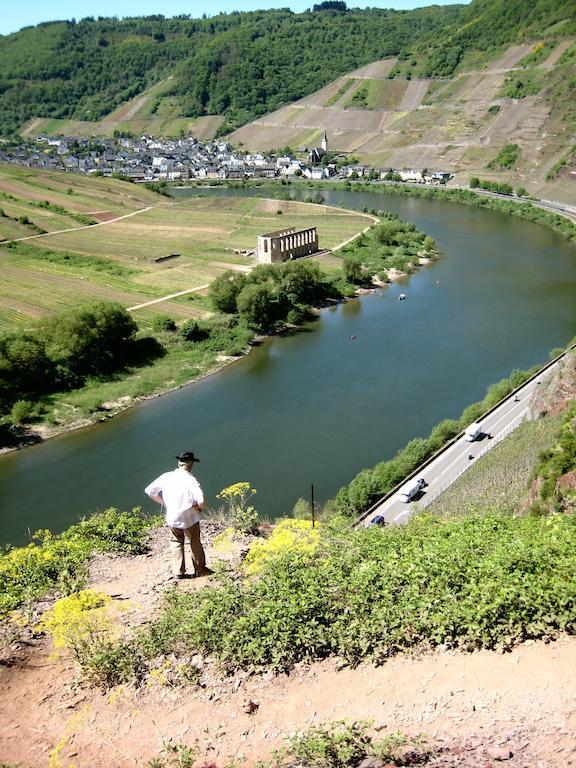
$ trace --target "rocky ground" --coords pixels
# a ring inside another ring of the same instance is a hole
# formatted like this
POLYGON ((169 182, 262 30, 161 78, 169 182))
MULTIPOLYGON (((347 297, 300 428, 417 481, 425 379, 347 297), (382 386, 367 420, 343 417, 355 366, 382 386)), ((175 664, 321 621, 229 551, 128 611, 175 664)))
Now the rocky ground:
MULTIPOLYGON (((49 638, 29 633, 5 648, 0 669, 0 762, 27 768, 86 768, 95 766, 144 767, 170 743, 195 746, 198 765, 223 767, 233 759, 249 765, 268 757, 296 731, 337 720, 370 720, 379 736, 398 731, 426 738, 425 765, 482 768, 503 764, 516 768, 562 768, 576 764, 576 638, 564 637, 555 643, 529 642, 506 654, 490 652, 466 653, 447 651, 424 655, 399 656, 378 667, 366 663, 353 670, 330 660, 300 668, 285 676, 247 674, 223 678, 209 659, 192 658, 200 674, 196 685, 153 676, 144 688, 121 687, 105 693, 82 685, 72 660, 54 652, 49 638)), ((123 610, 118 614, 127 631, 152 617, 159 609, 166 588, 189 590, 208 588, 215 577, 178 582, 175 588, 170 579, 165 529, 154 531, 149 554, 133 557, 97 556, 91 568, 90 587, 109 593, 123 610)), ((242 544, 224 555, 208 546, 209 559, 238 557, 242 544)), ((218 526, 205 526, 208 541, 218 526)), ((364 767, 384 765, 373 760, 364 767)), ((406 753, 406 765, 415 756, 406 753)))

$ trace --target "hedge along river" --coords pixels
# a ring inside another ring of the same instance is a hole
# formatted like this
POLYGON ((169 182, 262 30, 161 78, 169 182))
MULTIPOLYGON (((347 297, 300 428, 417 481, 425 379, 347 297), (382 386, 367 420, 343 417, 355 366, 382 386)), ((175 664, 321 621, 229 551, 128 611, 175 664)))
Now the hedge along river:
MULTIPOLYGON (((138 405, 112 420, 0 458, 0 542, 23 543, 31 530, 47 527, 58 532, 85 514, 108 507, 156 509, 141 491, 148 481, 175 464, 174 456, 184 449, 194 450, 201 460, 195 469, 211 505, 217 505, 216 492, 234 482, 247 480, 259 491, 253 501, 260 513, 273 518, 289 512, 299 496, 307 496, 313 482, 317 499, 324 502, 363 468, 390 457, 412 437, 426 435, 440 419, 457 416, 466 405, 481 398, 488 385, 508 375, 511 370, 546 361, 550 349, 566 344, 576 333, 576 249, 564 239, 539 225, 496 212, 443 202, 370 193, 322 191, 327 203, 359 209, 366 207, 394 211, 436 239, 442 258, 408 279, 377 292, 323 311, 321 318, 288 337, 273 337, 219 373, 164 396, 138 405), (400 291, 407 295, 406 301, 397 301, 400 291)), ((210 190, 208 194, 267 195, 260 189, 210 190)), ((180 190, 178 194, 197 194, 197 190, 180 190)))

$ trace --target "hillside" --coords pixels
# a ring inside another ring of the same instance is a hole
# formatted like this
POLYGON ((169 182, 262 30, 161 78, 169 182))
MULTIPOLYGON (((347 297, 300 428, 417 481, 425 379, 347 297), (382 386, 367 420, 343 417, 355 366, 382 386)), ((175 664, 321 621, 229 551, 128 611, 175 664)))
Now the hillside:
MULTIPOLYGON (((437 768, 481 768, 541 766, 567 768, 573 755, 576 638, 565 636, 552 643, 541 641, 521 644, 509 653, 483 650, 472 653, 444 650, 418 654, 403 654, 377 665, 368 662, 349 668, 332 659, 298 667, 291 674, 242 674, 220 677, 209 660, 197 655, 194 662, 202 668, 202 685, 185 680, 185 658, 176 679, 171 673, 172 655, 160 660, 145 686, 120 685, 107 692, 78 684, 78 670, 66 652, 54 652, 51 639, 27 630, 24 642, 5 647, 0 674, 2 689, 0 749, 7 768, 44 768, 47 764, 64 768, 91 768, 95 765, 135 768, 247 767, 271 758, 273 750, 288 745, 296 732, 309 732, 339 720, 372 721, 371 736, 381 739, 395 733, 399 760, 387 762, 387 766, 419 764, 437 768), (401 732, 437 755, 414 763, 403 762, 401 732)), ((163 529, 154 533, 148 555, 99 555, 91 565, 88 585, 93 589, 114 596, 124 633, 157 615, 165 595, 168 560, 163 529)), ((334 755, 317 753, 314 765, 321 768, 356 766, 358 762, 336 762, 334 755)), ((177 592, 186 596, 211 586, 205 579, 179 583, 177 592)), ((213 550, 211 531, 208 556, 222 558, 222 552, 213 550)))
POLYGON ((162 15, 121 20, 101 18, 46 23, 0 38, 0 134, 17 133, 32 117, 91 122, 109 118, 97 129, 107 131, 112 123, 120 127, 137 119, 134 130, 189 130, 204 126, 191 120, 211 116, 225 117, 223 126, 212 120, 211 129, 223 132, 305 96, 350 71, 374 61, 397 56, 401 63, 399 72, 412 77, 448 77, 461 66, 507 44, 517 43, 543 35, 568 36, 575 33, 574 0, 539 0, 535 4, 524 0, 475 0, 469 5, 432 6, 408 12, 374 9, 318 10, 295 14, 284 9, 222 15, 207 19, 193 19, 186 15, 166 20, 162 15))
POLYGON ((378 61, 345 75, 309 96, 240 128, 230 135, 230 141, 246 149, 269 149, 287 145, 296 149, 318 145, 323 132, 327 130, 330 151, 351 155, 372 166, 397 168, 414 167, 442 168, 456 174, 456 183, 466 184, 472 174, 486 179, 505 180, 541 197, 576 202, 576 185, 569 171, 576 170, 574 125, 576 118, 574 91, 576 79, 576 45, 573 38, 563 39, 535 40, 501 49, 489 59, 485 52, 481 61, 463 62, 451 77, 440 79, 413 77, 406 70, 406 63, 394 58, 378 61))

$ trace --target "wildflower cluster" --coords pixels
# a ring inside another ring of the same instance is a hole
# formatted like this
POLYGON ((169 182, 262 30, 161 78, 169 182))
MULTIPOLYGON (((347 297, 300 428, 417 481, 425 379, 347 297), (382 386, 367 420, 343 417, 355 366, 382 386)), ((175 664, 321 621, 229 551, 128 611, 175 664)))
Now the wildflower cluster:
POLYGON ((267 539, 254 541, 244 561, 244 568, 247 575, 256 575, 260 573, 271 559, 289 553, 295 560, 303 555, 307 556, 315 552, 320 542, 319 526, 313 527, 311 521, 291 519, 286 519, 279 522, 273 529, 271 536, 267 539))

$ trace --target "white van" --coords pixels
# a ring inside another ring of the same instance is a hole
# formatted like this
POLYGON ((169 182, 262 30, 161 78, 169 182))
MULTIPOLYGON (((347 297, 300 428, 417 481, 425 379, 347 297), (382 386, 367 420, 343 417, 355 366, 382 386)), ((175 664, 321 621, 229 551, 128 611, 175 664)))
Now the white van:
POLYGON ((413 479, 406 483, 400 490, 400 501, 406 503, 412 500, 420 491, 425 485, 425 481, 422 479, 413 479))
POLYGON ((478 422, 474 422, 467 427, 465 431, 465 438, 467 442, 472 442, 478 439, 482 434, 482 427, 478 422))

